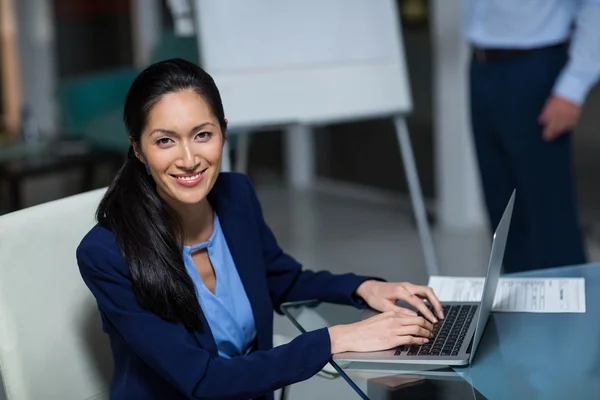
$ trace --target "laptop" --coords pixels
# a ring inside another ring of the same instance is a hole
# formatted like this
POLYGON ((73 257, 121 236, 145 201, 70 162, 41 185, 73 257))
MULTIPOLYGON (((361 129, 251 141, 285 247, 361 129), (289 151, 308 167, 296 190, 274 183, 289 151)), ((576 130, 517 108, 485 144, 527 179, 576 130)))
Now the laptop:
MULTIPOLYGON (((494 234, 487 272, 484 282, 481 302, 442 302, 445 318, 434 325, 434 338, 430 339, 429 343, 421 345, 407 345, 385 351, 369 352, 349 352, 337 354, 332 358, 336 361, 369 362, 380 362, 451 366, 470 365, 482 336, 492 308, 501 271, 504 254, 515 198, 514 190, 494 234)), ((365 312, 362 318, 369 318, 376 314, 376 311, 370 310, 365 312)))

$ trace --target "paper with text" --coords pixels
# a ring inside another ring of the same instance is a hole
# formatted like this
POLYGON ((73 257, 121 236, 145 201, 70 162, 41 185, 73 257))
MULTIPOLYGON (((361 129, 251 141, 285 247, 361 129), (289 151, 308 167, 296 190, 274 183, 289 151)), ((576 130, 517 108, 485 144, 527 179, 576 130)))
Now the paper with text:
MULTIPOLYGON (((585 290, 585 283, 584 278, 500 278, 497 289, 493 307, 493 311, 506 312, 566 313, 586 313, 585 290)), ((480 301, 483 289, 484 278, 433 276, 429 280, 428 286, 432 288, 441 301, 480 301)))

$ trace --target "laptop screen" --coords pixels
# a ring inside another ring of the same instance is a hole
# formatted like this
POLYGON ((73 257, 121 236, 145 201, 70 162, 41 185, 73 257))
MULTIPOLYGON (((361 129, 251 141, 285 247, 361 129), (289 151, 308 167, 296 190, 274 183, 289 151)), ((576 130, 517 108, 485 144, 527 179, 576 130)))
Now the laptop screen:
POLYGON ((497 287, 500 276, 507 239, 513 210, 515 195, 514 190, 494 234, 488 267, 482 293, 482 300, 479 309, 479 315, 473 340, 473 344, 470 356, 470 362, 472 360, 484 330, 493 306, 497 287))

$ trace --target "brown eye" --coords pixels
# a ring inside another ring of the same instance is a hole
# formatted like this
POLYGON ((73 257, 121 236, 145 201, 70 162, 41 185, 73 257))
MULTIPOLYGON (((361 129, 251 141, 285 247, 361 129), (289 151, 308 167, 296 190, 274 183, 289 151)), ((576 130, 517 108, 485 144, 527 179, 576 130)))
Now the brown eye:
POLYGON ((196 137, 201 140, 208 140, 212 135, 212 133, 208 132, 201 132, 197 134, 196 137))

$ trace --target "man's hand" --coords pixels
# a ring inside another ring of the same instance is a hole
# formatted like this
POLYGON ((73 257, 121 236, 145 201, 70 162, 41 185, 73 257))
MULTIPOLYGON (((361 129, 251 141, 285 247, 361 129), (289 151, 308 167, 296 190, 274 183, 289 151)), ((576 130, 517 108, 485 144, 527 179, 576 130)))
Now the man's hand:
POLYGON ((539 118, 539 123, 544 126, 543 135, 544 140, 551 141, 568 131, 574 128, 578 121, 581 113, 581 107, 576 104, 557 95, 552 95, 547 101, 539 118))

